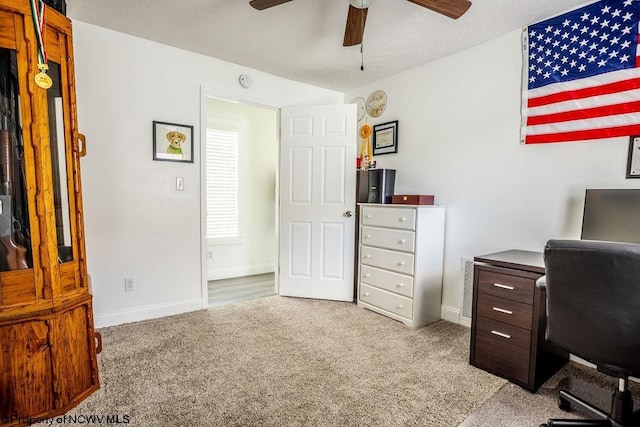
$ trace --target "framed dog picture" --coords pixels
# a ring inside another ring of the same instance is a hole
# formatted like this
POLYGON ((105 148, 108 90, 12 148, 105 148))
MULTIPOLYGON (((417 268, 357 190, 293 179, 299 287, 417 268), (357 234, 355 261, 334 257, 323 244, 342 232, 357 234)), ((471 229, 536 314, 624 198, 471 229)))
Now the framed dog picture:
POLYGON ((194 153, 193 126, 170 123, 157 121, 153 121, 153 160, 194 163, 194 153))

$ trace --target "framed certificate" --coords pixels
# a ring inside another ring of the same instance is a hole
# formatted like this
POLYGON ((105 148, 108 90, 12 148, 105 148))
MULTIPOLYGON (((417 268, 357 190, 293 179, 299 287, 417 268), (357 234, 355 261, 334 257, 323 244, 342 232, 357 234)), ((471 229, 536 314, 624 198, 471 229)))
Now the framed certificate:
MULTIPOLYGON (((640 136, 631 136, 629 144, 628 161, 626 178, 640 178, 640 136)), ((374 150, 375 153, 375 147, 374 150)))
POLYGON ((374 156, 384 154, 397 153, 398 151, 397 139, 398 133, 398 120, 373 126, 373 146, 372 150, 374 156))

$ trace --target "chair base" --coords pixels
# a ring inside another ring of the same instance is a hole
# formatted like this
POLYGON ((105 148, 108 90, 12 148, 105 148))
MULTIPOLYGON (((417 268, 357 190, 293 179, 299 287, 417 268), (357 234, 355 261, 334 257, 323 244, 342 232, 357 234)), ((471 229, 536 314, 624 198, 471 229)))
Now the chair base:
POLYGON ((545 424, 541 424, 540 427, 557 427, 580 426, 586 427, 593 426, 624 427, 640 427, 640 410, 633 414, 633 400, 629 391, 627 390, 622 391, 616 390, 612 397, 612 406, 611 415, 591 404, 567 391, 561 390, 557 405, 564 410, 570 410, 574 408, 594 419, 551 419, 545 424))

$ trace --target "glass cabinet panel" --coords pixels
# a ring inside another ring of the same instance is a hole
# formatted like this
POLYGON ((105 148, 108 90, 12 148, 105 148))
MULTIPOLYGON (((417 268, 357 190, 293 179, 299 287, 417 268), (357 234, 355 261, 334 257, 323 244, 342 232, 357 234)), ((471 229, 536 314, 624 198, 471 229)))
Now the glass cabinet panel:
POLYGON ((52 170, 52 176, 58 256, 59 263, 73 260, 73 250, 72 246, 70 212, 67 172, 67 163, 65 146, 66 140, 65 136, 63 98, 61 87, 61 68, 59 64, 49 61, 49 75, 52 79, 54 85, 47 90, 47 95, 49 118, 49 130, 52 170))
POLYGON ((24 269, 33 267, 32 260, 28 201, 24 162, 24 148, 22 134, 20 111, 20 100, 16 52, 9 49, 0 48, 0 242, 0 271, 6 271, 24 269))

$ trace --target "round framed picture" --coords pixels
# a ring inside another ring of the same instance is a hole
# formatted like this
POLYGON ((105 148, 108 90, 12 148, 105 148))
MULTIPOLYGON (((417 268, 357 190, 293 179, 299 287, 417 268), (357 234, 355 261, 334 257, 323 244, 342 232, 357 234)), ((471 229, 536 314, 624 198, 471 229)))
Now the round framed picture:
POLYGON ((385 92, 381 90, 376 90, 369 95, 366 106, 367 108, 367 113, 372 117, 379 117, 385 110, 387 103, 387 96, 385 92))
POLYGON ((363 119, 366 112, 366 103, 363 97, 355 97, 351 102, 352 104, 356 104, 357 106, 357 120, 360 121, 363 119))

